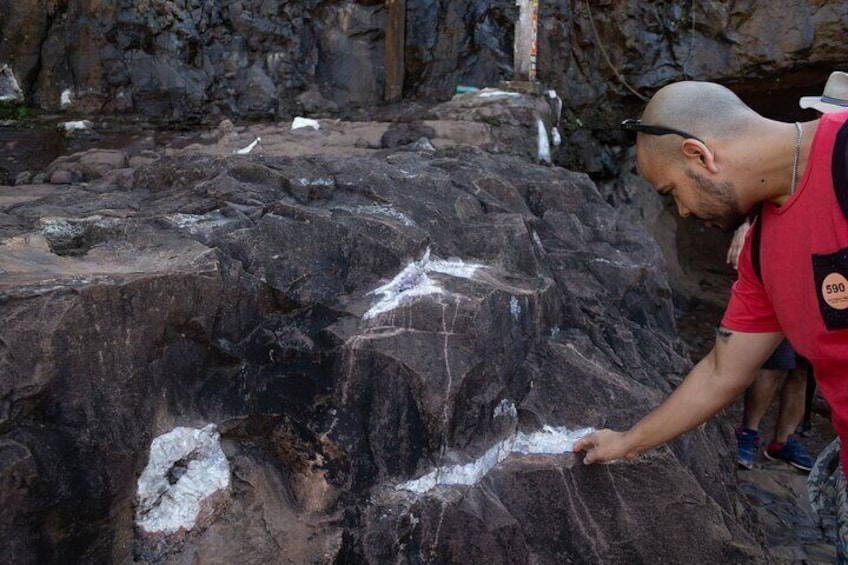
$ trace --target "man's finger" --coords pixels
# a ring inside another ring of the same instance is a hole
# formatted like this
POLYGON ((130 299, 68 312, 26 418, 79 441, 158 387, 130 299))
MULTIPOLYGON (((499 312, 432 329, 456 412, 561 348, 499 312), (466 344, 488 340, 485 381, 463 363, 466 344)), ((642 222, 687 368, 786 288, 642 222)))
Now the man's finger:
POLYGON ((594 446, 594 433, 593 433, 579 439, 574 443, 573 450, 575 452, 579 452, 591 447, 594 446))

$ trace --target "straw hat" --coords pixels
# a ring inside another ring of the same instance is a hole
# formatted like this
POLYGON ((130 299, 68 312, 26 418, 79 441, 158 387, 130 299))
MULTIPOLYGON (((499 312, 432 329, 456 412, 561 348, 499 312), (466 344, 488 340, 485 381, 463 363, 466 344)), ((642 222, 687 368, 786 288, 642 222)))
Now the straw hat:
POLYGON ((799 101, 800 107, 805 109, 809 108, 824 113, 843 111, 848 111, 848 73, 840 71, 836 71, 831 73, 825 85, 822 96, 809 96, 801 97, 799 101))

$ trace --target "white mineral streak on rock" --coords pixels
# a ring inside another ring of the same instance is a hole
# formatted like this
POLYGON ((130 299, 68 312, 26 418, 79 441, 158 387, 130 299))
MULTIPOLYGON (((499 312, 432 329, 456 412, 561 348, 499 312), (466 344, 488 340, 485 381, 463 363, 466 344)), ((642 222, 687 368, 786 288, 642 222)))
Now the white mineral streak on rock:
POLYGON ((539 250, 544 251, 544 246, 537 232, 533 230, 531 235, 534 243, 539 249, 539 250))
POLYGON ((406 490, 420 494, 424 494, 439 485, 474 485, 499 463, 513 453, 524 454, 549 454, 554 455, 572 451, 576 440, 594 431, 594 428, 581 428, 574 431, 564 427, 545 426, 542 430, 528 434, 519 431, 514 435, 493 445, 482 457, 470 463, 442 468, 438 468, 418 479, 406 482, 397 486, 397 490, 406 490))
MULTIPOLYGON (((434 260, 429 262, 428 267, 428 271, 446 274, 458 278, 471 278, 476 270, 482 267, 480 264, 465 263, 459 260, 447 261, 449 260, 434 260)), ((429 255, 429 248, 427 252, 429 255)))
POLYGON ((322 186, 331 187, 335 185, 335 181, 331 178, 322 177, 324 178, 307 179, 309 178, 300 178, 299 181, 302 186, 308 186, 312 187, 317 186, 322 186))
POLYGON ((240 155, 248 154, 253 151, 254 148, 258 145, 261 140, 261 138, 257 136, 250 144, 244 147, 233 152, 235 154, 242 154, 240 155))
POLYGON ((493 417, 496 418, 503 416, 508 416, 511 418, 517 418, 517 410, 514 403, 507 399, 503 399, 496 407, 493 412, 493 417))
POLYGON ((215 504, 216 497, 228 489, 230 484, 230 467, 220 445, 220 437, 213 423, 201 429, 179 427, 154 439, 151 445, 149 462, 139 478, 137 485, 137 496, 136 523, 142 533, 170 535, 180 531, 189 531, 193 529, 201 515, 207 516, 213 511, 209 506, 215 504))
POLYGON ((475 484, 498 463, 504 459, 508 453, 504 448, 506 442, 499 442, 493 446, 481 457, 475 461, 464 465, 457 465, 444 468, 438 468, 430 473, 418 479, 401 484, 397 488, 422 494, 427 492, 439 485, 471 485, 475 484))
POLYGON ((563 103, 561 99, 557 94, 555 90, 549 90, 548 93, 549 98, 553 101, 554 124, 551 130, 551 134, 552 144, 556 147, 560 146, 561 142, 561 135, 558 128, 560 122, 563 103))
POLYGON ((415 222, 410 217, 394 208, 390 205, 380 205, 374 204, 372 205, 360 205, 353 207, 339 207, 338 209, 346 210, 356 214, 377 215, 394 219, 399 221, 405 226, 416 226, 415 222))
POLYGON ((545 125, 541 118, 537 118, 537 151, 538 161, 541 163, 551 164, 551 160, 550 145, 548 136, 545 125))
POLYGON ((179 213, 173 214, 165 217, 166 220, 176 227, 187 231, 192 234, 205 233, 224 225, 233 221, 222 214, 220 210, 214 210, 202 215, 179 213))
POLYGON ((528 434, 517 432, 513 446, 512 451, 516 453, 527 454, 559 454, 567 452, 573 452, 574 443, 579 439, 595 431, 594 428, 588 427, 571 430, 565 427, 555 427, 546 425, 539 431, 528 434))
POLYGON ((306 118, 300 117, 295 117, 291 125, 291 130, 301 129, 306 128, 310 128, 316 131, 320 129, 320 125, 318 121, 313 119, 306 118))
POLYGON ((519 302, 515 296, 511 296, 510 299, 510 307, 509 305, 511 315, 514 321, 518 322, 521 312, 521 308, 519 302))
POLYGON ((557 127, 555 125, 551 130, 552 144, 556 147, 561 146, 561 135, 557 127))
POLYGON ((631 268, 632 266, 627 264, 620 261, 613 261, 606 258, 600 257, 598 258, 594 258, 589 261, 592 263, 599 263, 613 265, 619 267, 627 268, 631 268))
POLYGON ((468 264, 461 261, 431 260, 429 247, 420 261, 414 261, 406 267, 388 283, 368 293, 374 295, 382 295, 382 298, 363 315, 363 319, 370 319, 384 312, 393 310, 414 297, 435 294, 440 294, 444 291, 428 276, 428 272, 437 272, 460 278, 471 278, 473 274, 481 265, 468 264))
POLYGON ((24 101, 24 94, 14 73, 8 64, 2 64, 0 67, 0 102, 14 102, 19 103, 24 101))

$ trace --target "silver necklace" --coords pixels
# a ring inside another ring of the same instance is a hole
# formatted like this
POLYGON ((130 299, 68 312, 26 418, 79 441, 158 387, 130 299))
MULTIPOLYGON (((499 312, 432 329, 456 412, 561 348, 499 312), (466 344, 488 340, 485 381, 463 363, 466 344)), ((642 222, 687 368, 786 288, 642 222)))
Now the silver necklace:
POLYGON ((802 127, 800 122, 795 122, 797 133, 794 149, 794 156, 792 176, 792 183, 790 189, 790 195, 794 194, 796 187, 798 165, 801 141, 802 139, 802 127))

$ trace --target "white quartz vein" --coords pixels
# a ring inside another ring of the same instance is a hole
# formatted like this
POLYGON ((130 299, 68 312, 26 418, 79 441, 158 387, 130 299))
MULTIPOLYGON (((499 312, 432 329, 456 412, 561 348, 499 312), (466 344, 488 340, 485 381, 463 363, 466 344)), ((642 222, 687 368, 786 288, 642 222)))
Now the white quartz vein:
POLYGON ((488 449, 485 454, 473 462, 436 469, 420 478, 400 484, 397 488, 423 494, 440 485, 474 485, 499 463, 513 453, 522 454, 559 454, 572 451, 575 441, 595 430, 590 427, 573 430, 563 427, 544 426, 541 430, 528 434, 518 432, 506 439, 498 442, 488 449))

